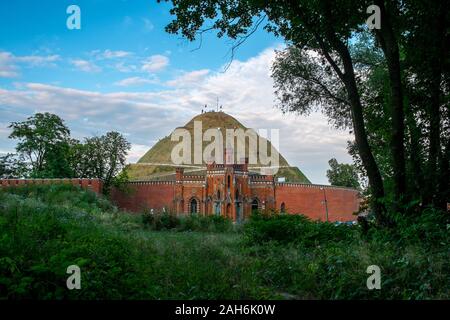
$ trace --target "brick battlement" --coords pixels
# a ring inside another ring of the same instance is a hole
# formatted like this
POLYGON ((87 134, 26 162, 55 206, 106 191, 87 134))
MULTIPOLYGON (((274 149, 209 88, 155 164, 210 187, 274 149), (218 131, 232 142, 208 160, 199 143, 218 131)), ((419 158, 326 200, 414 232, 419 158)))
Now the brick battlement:
POLYGON ((358 192, 358 190, 352 188, 346 187, 328 185, 312 184, 305 183, 287 182, 277 182, 276 181, 275 186, 283 186, 298 187, 315 188, 334 189, 345 190, 354 191, 358 192))
POLYGON ((61 184, 70 184, 74 186, 78 186, 85 189, 88 189, 98 194, 102 193, 103 183, 101 179, 94 179, 83 178, 79 179, 0 179, 0 188, 7 187, 14 187, 24 185, 38 185, 61 184))
POLYGON ((171 185, 175 184, 175 181, 166 181, 148 180, 132 180, 134 181, 127 182, 127 184, 134 185, 171 185))

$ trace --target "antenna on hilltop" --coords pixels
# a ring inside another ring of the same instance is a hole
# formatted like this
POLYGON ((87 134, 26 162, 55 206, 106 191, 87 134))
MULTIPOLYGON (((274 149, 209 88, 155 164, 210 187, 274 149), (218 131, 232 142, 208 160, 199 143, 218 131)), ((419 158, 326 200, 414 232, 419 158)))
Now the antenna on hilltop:
POLYGON ((222 105, 219 106, 219 97, 217 97, 216 100, 216 107, 217 111, 222 111, 222 105))

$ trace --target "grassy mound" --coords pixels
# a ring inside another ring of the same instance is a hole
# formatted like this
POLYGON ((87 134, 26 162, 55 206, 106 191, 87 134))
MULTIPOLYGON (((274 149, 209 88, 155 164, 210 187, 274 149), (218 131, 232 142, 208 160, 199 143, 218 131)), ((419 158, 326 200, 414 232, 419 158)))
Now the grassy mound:
MULTIPOLYGON (((180 142, 171 140, 170 136, 166 136, 158 141, 136 164, 132 164, 127 167, 127 172, 130 179, 135 180, 158 179, 161 175, 173 173, 176 165, 172 165, 171 155, 172 149, 180 142)), ((186 129, 194 140, 194 121, 201 121, 202 125, 202 133, 209 129, 220 129, 225 138, 226 129, 241 129, 246 130, 246 127, 233 117, 223 112, 207 112, 196 116, 181 128, 186 129)), ((299 168, 295 167, 290 167, 286 159, 279 153, 279 161, 280 168, 277 176, 285 177, 287 181, 306 183, 311 183, 299 168)), ((245 145, 246 155, 248 158, 249 146, 249 139, 240 137, 235 140, 245 145)), ((194 166, 185 170, 196 169, 199 164, 194 164, 194 142, 191 140, 191 162, 194 166)), ((249 165, 249 170, 260 172, 260 169, 253 169, 253 167, 267 166, 260 163, 258 158, 258 163, 249 165)), ((272 146, 270 141, 267 141, 267 148, 278 153, 272 146)), ((212 142, 203 141, 202 151, 212 142)), ((237 147, 235 147, 234 154, 234 159, 241 160, 237 158, 237 147)), ((255 152, 255 156, 259 154, 259 149, 255 152)), ((201 165, 206 166, 205 161, 201 165)))

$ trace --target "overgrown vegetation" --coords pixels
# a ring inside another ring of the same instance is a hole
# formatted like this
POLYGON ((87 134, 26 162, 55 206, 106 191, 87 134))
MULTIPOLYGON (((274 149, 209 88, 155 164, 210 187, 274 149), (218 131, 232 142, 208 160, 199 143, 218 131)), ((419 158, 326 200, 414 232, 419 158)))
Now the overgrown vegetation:
POLYGON ((67 185, 35 185, 0 190, 0 298, 19 299, 28 298, 51 299, 245 299, 279 298, 298 299, 365 299, 369 298, 408 299, 436 299, 449 298, 450 269, 449 262, 449 216, 437 211, 429 210, 407 222, 398 221, 399 229, 395 234, 384 229, 370 228, 368 234, 362 235, 359 226, 337 226, 333 224, 313 222, 302 216, 256 214, 244 225, 243 230, 236 230, 229 221, 218 217, 204 217, 198 216, 179 218, 164 214, 131 215, 119 211, 106 200, 90 192, 67 185), (382 289, 369 291, 366 286, 367 267, 374 264, 381 267, 382 289), (67 267, 74 264, 81 267, 81 290, 66 289, 67 267))
POLYGON ((158 231, 162 230, 181 231, 191 231, 214 232, 228 232, 233 231, 233 226, 231 221, 221 216, 212 215, 208 216, 192 215, 183 217, 179 217, 171 213, 156 213, 154 214, 149 211, 145 211, 142 216, 142 221, 145 227, 151 230, 158 231))

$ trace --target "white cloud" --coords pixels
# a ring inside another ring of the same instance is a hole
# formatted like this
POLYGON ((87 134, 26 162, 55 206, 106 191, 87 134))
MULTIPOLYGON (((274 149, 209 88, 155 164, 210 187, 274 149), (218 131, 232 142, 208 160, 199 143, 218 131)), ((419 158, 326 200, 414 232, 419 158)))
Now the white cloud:
POLYGON ((78 69, 85 72, 97 72, 101 71, 101 68, 93 63, 87 60, 79 59, 73 59, 69 62, 73 65, 78 69))
POLYGON ((132 72, 137 70, 137 68, 135 65, 131 64, 125 64, 124 62, 120 62, 116 64, 115 64, 114 68, 118 71, 123 73, 132 72))
POLYGON ((169 58, 165 56, 161 55, 154 55, 144 60, 142 67, 142 70, 151 73, 157 72, 162 70, 169 65, 169 58))
POLYGON ((29 55, 31 56, 26 56, 16 57, 15 61, 21 62, 25 62, 30 64, 34 66, 39 66, 52 65, 52 63, 57 61, 61 59, 59 55, 40 56, 34 55, 29 55))
POLYGON ((140 77, 130 77, 119 81, 114 84, 120 86, 126 86, 124 87, 130 86, 134 86, 148 84, 153 84, 157 82, 157 80, 155 79, 148 79, 140 77))
POLYGON ((11 53, 7 52, 0 52, 0 77, 10 78, 17 77, 19 74, 17 70, 17 67, 13 64, 14 62, 14 57, 11 53))
POLYGON ((195 85, 200 83, 201 79, 202 80, 209 74, 210 70, 206 69, 200 69, 202 70, 197 70, 190 72, 186 72, 174 79, 166 82, 167 86, 179 87, 183 87, 195 85))
POLYGON ((20 76, 19 68, 18 64, 25 64, 31 67, 42 66, 54 66, 54 62, 60 60, 60 56, 58 55, 38 56, 40 55, 16 56, 10 52, 0 51, 0 77, 8 78, 12 78, 20 76))
POLYGON ((127 161, 130 163, 136 163, 150 148, 150 146, 146 145, 136 144, 132 144, 131 146, 131 150, 128 152, 127 161))
MULTIPOLYGON (((133 146, 129 159, 137 159, 147 151, 147 146, 151 146, 159 139, 170 134, 175 127, 183 125, 201 110, 205 104, 215 106, 218 96, 225 111, 243 123, 247 127, 268 129, 275 128, 280 129, 280 151, 292 166, 297 166, 315 183, 328 183, 325 175, 329 159, 334 157, 341 162, 350 162, 351 158, 346 151, 346 141, 353 138, 348 133, 331 129, 323 115, 315 113, 308 117, 291 114, 283 115, 281 111, 274 107, 273 81, 270 76, 270 66, 274 58, 274 49, 269 49, 246 61, 234 61, 226 72, 208 72, 200 70, 186 73, 172 80, 172 86, 166 90, 143 92, 119 92, 105 93, 53 86, 37 83, 25 83, 12 90, 0 89, 0 106, 6 122, 23 120, 32 113, 47 111, 58 114, 66 120, 75 136, 81 137, 116 130, 126 133, 133 146), (190 86, 181 85, 183 76, 190 86)), ((0 148, 6 149, 7 140, 0 138, 0 148)), ((127 82, 139 82, 138 78, 127 82)))
POLYGON ((116 59, 128 57, 132 55, 133 53, 129 51, 119 50, 114 51, 114 50, 107 49, 103 51, 99 50, 92 50, 90 54, 98 59, 116 59))

